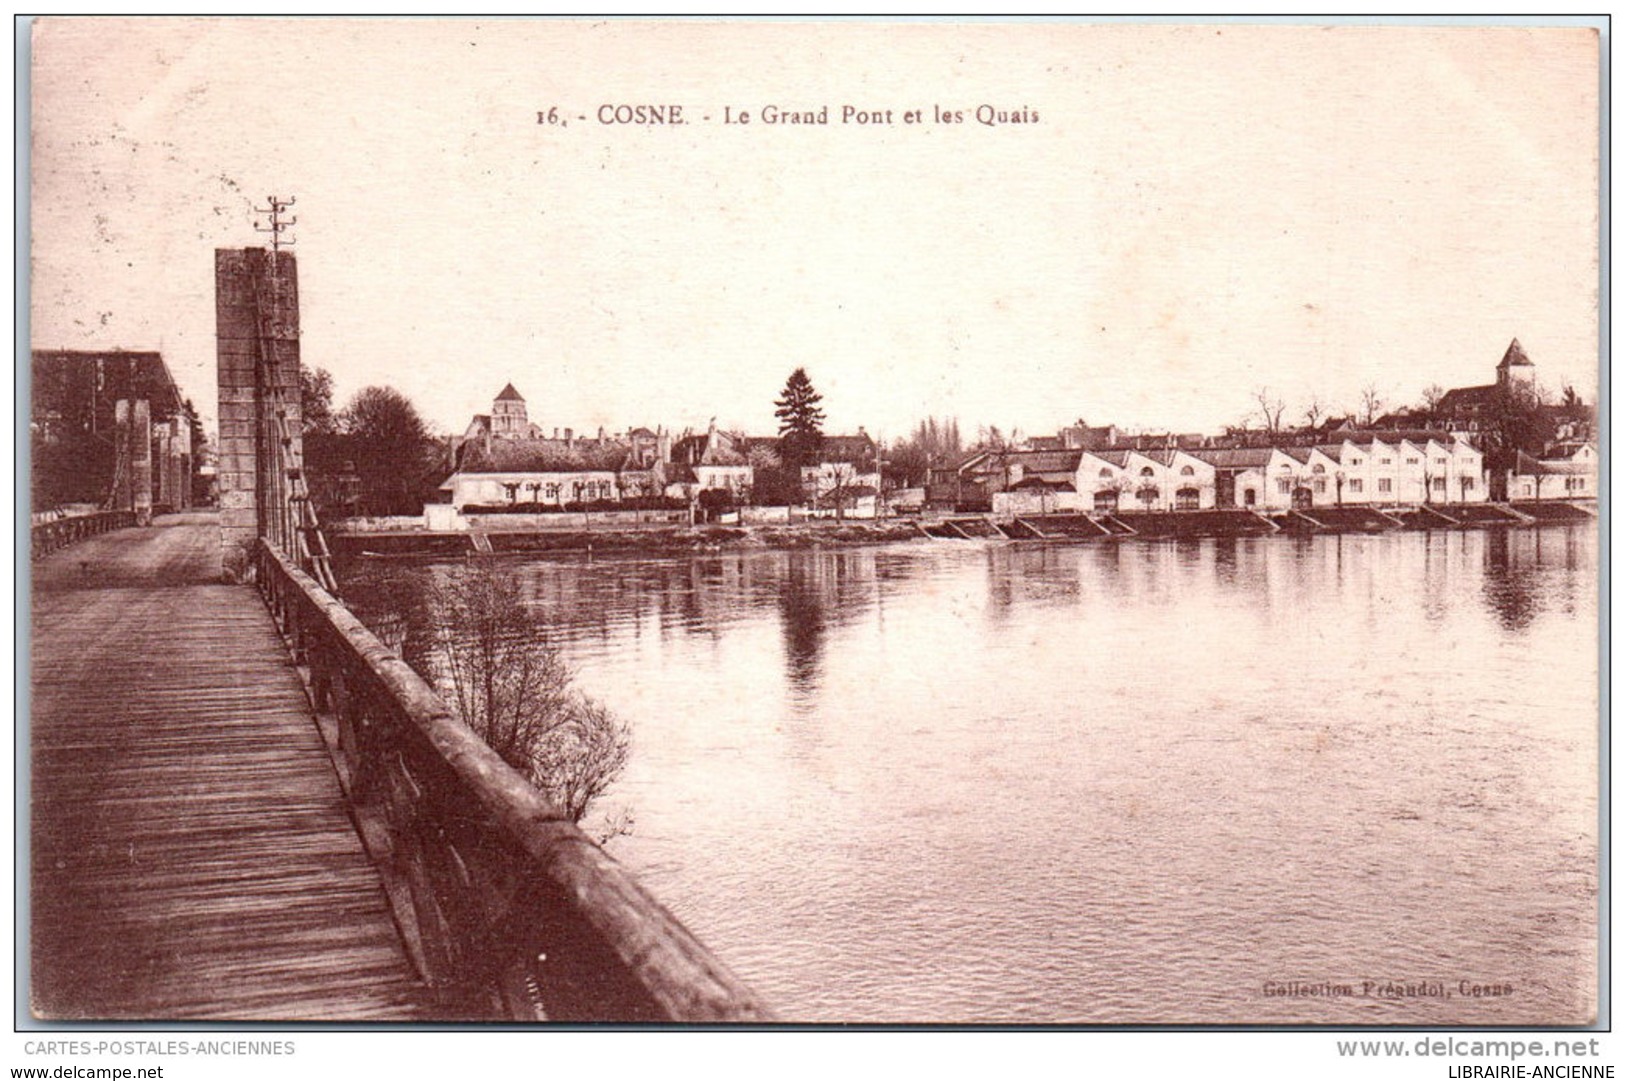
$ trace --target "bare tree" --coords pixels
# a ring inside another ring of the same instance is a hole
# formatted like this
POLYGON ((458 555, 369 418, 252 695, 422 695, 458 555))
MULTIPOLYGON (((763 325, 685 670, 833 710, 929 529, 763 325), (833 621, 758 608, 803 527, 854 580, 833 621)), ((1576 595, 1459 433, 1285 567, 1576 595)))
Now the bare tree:
POLYGON ((1424 388, 1422 392, 1422 402, 1423 408, 1430 422, 1438 420, 1440 406, 1447 392, 1440 384, 1434 383, 1424 388))
POLYGON ((1310 429, 1317 429, 1327 414, 1327 408, 1318 395, 1311 395, 1304 412, 1305 425, 1310 429))
POLYGON ((847 505, 856 503, 852 488, 856 480, 855 468, 851 463, 830 463, 827 469, 831 486, 828 494, 835 508, 837 522, 844 522, 844 515, 847 505))
POLYGON ((1588 412, 1582 397, 1572 384, 1565 380, 1561 385, 1556 403, 1565 419, 1585 419, 1588 412))
POLYGON ((540 778, 540 787, 556 800, 572 822, 580 822, 596 799, 601 796, 625 768, 630 754, 630 731, 627 724, 600 704, 580 695, 574 695, 564 711, 562 723, 551 730, 548 738, 539 742, 534 755, 535 769, 540 778))
POLYGON ((525 608, 516 582, 481 565, 460 570, 452 578, 429 585, 427 630, 431 649, 419 655, 435 669, 436 682, 448 691, 461 718, 509 765, 527 774, 531 772, 531 750, 558 723, 570 683, 570 673, 538 633, 525 608))
POLYGON ((548 641, 543 623, 527 609, 518 578, 488 565, 474 563, 429 586, 421 642, 411 658, 447 694, 461 717, 500 757, 556 803, 571 822, 579 822, 594 802, 624 770, 630 754, 630 728, 625 722, 572 686, 572 673, 548 641))
POLYGON ((1124 497, 1133 493, 1137 486, 1135 478, 1125 472, 1118 473, 1106 483, 1101 490, 1114 492, 1115 496, 1113 501, 1115 510, 1120 511, 1124 509, 1124 497))
POLYGON ((1374 424, 1377 418, 1381 413, 1386 403, 1380 391, 1375 383, 1368 383, 1362 388, 1360 397, 1361 419, 1362 426, 1369 427, 1374 424))
POLYGON ((1282 419, 1286 408, 1284 400, 1275 392, 1268 387, 1259 387, 1253 391, 1253 399, 1256 405, 1253 415, 1259 419, 1264 430, 1271 436, 1278 434, 1282 426, 1282 419))

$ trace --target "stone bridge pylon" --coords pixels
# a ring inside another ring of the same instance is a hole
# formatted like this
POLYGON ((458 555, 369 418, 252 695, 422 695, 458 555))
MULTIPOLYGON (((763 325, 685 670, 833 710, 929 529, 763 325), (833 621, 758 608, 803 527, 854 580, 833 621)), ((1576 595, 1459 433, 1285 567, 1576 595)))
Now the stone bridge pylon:
POLYGON ((309 501, 303 466, 297 261, 291 253, 267 248, 216 249, 215 260, 219 414, 219 483, 223 566, 228 577, 243 579, 252 572, 254 543, 261 537, 308 569, 326 589, 334 588, 326 548, 309 501))

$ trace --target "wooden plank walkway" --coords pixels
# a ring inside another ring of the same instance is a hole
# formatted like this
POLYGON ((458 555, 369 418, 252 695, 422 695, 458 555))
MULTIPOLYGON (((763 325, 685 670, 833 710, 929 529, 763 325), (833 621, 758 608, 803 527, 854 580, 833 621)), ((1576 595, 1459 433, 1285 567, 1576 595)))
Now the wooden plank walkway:
POLYGON ((250 587, 220 584, 219 525, 207 513, 161 517, 153 528, 114 532, 61 550, 35 563, 32 577, 31 834, 32 1009, 50 1019, 417 1020, 426 1001, 405 958, 376 872, 361 847, 296 673, 259 597, 250 587))

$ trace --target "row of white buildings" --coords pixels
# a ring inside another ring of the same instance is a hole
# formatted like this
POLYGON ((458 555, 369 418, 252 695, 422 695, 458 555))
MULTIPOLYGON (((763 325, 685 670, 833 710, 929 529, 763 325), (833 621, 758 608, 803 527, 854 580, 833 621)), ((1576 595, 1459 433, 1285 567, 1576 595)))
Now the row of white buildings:
MULTIPOLYGON (((1274 512, 1336 506, 1404 506, 1487 502, 1490 496, 1483 454, 1467 439, 1439 431, 1350 433, 1336 443, 1302 447, 1005 451, 988 451, 969 459, 959 471, 968 483, 991 493, 996 514, 1241 509, 1274 512)), ((1588 444, 1576 449, 1568 463, 1530 461, 1511 482, 1512 498, 1589 498, 1595 496, 1595 448, 1588 444), (1563 480, 1562 485, 1542 476, 1548 467, 1563 480)))
POLYGON ((1382 427, 1363 431, 1347 425, 1325 431, 1317 444, 1219 448, 1196 436, 1168 437, 1168 449, 1126 448, 1127 435, 1114 429, 1069 428, 1041 450, 983 452, 960 466, 959 480, 993 501, 995 512, 1248 509, 1275 512, 1333 506, 1407 506, 1487 502, 1494 494, 1513 501, 1597 498, 1599 462, 1587 412, 1577 400, 1561 405, 1535 404, 1528 420, 1546 449, 1539 457, 1521 451, 1491 474, 1477 440, 1502 402, 1541 402, 1532 361, 1514 338, 1496 367, 1494 383, 1448 390, 1426 418, 1394 414, 1381 420, 1382 427), (1414 419, 1429 427, 1404 425, 1414 419))

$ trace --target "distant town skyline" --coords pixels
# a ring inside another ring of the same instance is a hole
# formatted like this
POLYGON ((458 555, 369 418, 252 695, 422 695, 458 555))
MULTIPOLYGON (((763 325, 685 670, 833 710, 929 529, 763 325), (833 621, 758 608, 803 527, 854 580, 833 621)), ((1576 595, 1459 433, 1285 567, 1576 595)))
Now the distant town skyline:
POLYGON ((1484 384, 1515 336, 1552 390, 1569 381, 1590 402, 1597 395, 1597 37, 1587 29, 1109 25, 655 24, 480 20, 89 20, 38 23, 33 59, 31 344, 36 348, 158 350, 211 425, 215 412, 212 250, 260 244, 253 211, 272 194, 295 198, 305 363, 333 372, 337 407, 365 385, 397 386, 438 429, 456 435, 511 381, 543 428, 719 427, 771 434, 773 402, 792 369, 804 366, 823 395, 829 429, 898 439, 928 415, 1042 435, 1076 419, 1158 430, 1215 431, 1248 415, 1255 387, 1275 389, 1294 421, 1313 395, 1331 412, 1354 410, 1367 383, 1394 405, 1415 403, 1424 387, 1484 384), (684 126, 600 124, 601 103, 684 103, 684 126), (833 106, 830 126, 763 125, 764 104, 789 111, 833 106), (893 115, 893 123, 841 124, 842 103, 893 115), (996 118, 1037 115, 1037 122, 980 125, 977 105, 996 118), (758 113, 755 125, 724 124, 723 108, 758 113), (556 105, 569 126, 537 122, 556 105))

